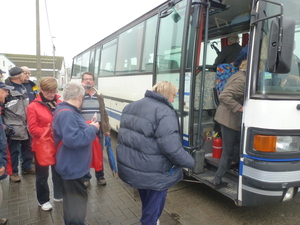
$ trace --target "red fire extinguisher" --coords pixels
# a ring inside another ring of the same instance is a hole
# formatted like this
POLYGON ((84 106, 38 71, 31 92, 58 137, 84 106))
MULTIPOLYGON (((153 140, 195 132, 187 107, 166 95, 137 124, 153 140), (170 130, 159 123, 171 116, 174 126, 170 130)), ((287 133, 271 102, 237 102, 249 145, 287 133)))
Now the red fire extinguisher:
POLYGON ((221 158, 222 152, 222 140, 218 135, 218 133, 216 133, 215 137, 214 135, 213 146, 213 151, 212 156, 213 158, 217 158, 217 159, 221 158))

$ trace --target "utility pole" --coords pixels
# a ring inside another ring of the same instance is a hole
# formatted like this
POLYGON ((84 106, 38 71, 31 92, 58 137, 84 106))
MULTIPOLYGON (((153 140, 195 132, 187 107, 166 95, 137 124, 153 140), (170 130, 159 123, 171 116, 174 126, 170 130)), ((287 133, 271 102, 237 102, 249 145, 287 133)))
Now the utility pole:
POLYGON ((37 63, 36 68, 37 82, 39 86, 41 79, 41 63, 40 46, 40 28, 39 11, 39 0, 36 0, 36 63, 37 63))
POLYGON ((53 77, 56 78, 55 65, 55 49, 56 51, 55 46, 53 42, 53 38, 54 38, 56 37, 51 37, 52 41, 53 51, 53 77))

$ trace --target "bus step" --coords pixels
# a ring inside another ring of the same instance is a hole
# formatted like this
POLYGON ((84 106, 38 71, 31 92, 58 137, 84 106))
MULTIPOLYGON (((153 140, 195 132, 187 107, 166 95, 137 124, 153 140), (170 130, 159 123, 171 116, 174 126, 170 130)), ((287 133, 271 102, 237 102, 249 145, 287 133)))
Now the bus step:
MULTIPOLYGON (((237 182, 227 178, 228 177, 223 177, 222 180, 223 182, 227 182, 228 184, 227 186, 222 188, 217 189, 215 190, 230 198, 237 202, 237 192, 238 188, 237 186, 237 182)), ((193 174, 192 176, 201 182, 213 188, 212 182, 213 182, 214 177, 215 173, 214 172, 209 170, 205 170, 203 173, 199 174, 193 174)))

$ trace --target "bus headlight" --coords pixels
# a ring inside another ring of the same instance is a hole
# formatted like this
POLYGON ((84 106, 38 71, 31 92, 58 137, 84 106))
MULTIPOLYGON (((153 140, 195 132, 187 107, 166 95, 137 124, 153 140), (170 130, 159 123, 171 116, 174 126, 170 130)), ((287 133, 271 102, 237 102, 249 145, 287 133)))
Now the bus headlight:
POLYGON ((254 137, 254 148, 256 151, 267 152, 288 152, 293 151, 291 152, 299 151, 300 149, 300 137, 298 136, 276 136, 264 135, 256 134, 254 137))
POLYGON ((293 197, 294 193, 294 188, 292 187, 288 189, 283 199, 283 201, 285 201, 289 200, 293 197))

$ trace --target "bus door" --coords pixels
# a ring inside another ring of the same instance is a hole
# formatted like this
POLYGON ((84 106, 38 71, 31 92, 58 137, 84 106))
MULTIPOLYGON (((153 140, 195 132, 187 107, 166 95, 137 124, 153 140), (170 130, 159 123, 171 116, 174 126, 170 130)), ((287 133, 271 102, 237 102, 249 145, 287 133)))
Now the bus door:
POLYGON ((183 136, 183 144, 187 147, 189 142, 188 133, 188 128, 186 125, 189 118, 189 106, 191 73, 185 71, 185 66, 182 62, 182 58, 186 51, 186 45, 187 15, 189 15, 188 8, 188 4, 191 4, 191 1, 184 0, 180 1, 174 0, 176 1, 171 1, 160 9, 159 13, 158 28, 158 35, 156 41, 155 57, 156 56, 153 82, 154 84, 160 81, 169 81, 175 84, 179 90, 173 104, 174 108, 179 112, 181 126, 181 133, 183 136))

